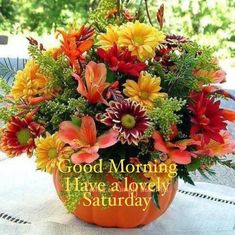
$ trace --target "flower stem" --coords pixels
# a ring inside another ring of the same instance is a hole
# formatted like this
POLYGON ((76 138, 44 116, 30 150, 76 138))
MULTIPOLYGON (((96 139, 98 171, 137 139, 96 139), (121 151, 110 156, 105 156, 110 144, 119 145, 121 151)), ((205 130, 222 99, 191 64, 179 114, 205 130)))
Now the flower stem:
POLYGON ((147 0, 145 0, 145 4, 147 16, 150 24, 153 25, 150 17, 148 6, 147 0))
POLYGON ((118 15, 120 18, 120 0, 117 0, 117 9, 118 15))

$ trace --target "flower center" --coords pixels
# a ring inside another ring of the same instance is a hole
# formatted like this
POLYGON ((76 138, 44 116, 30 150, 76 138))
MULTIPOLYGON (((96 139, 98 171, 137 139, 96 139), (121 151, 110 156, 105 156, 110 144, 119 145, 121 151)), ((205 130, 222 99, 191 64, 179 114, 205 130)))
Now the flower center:
POLYGON ((144 100, 148 99, 149 95, 148 92, 144 91, 142 91, 140 95, 140 98, 144 100))
POLYGON ((58 153, 57 154, 57 149, 56 148, 52 148, 50 149, 49 149, 48 153, 48 157, 51 159, 53 159, 57 157, 58 153))
POLYGON ((31 137, 31 134, 29 130, 30 129, 24 128, 22 129, 16 133, 16 135, 18 142, 22 145, 27 145, 28 141, 31 137))
POLYGON ((139 45, 142 45, 144 41, 142 37, 140 36, 135 36, 134 38, 134 42, 139 45))
POLYGON ((121 123, 125 128, 130 129, 134 127, 136 123, 136 122, 135 118, 131 115, 130 114, 127 114, 123 115, 121 119, 121 123))

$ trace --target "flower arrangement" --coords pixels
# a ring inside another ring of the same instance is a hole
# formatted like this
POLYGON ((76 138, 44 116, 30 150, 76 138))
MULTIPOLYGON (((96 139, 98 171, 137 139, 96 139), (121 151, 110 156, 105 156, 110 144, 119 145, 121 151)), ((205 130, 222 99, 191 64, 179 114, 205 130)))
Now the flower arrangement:
MULTIPOLYGON (((0 117, 6 124, 1 130, 1 150, 11 157, 17 157, 24 153, 30 156, 35 155, 37 168, 52 174, 57 168, 66 169, 69 163, 72 166, 95 165, 102 159, 104 169, 108 169, 111 163, 110 159, 117 163, 122 159, 124 165, 131 164, 141 172, 118 172, 111 174, 118 182, 128 176, 138 182, 143 177, 155 190, 153 200, 157 200, 156 194, 162 191, 164 183, 171 184, 178 177, 189 183, 194 184, 189 173, 198 170, 202 175, 213 174, 212 165, 221 164, 234 169, 233 161, 226 159, 226 155, 235 152, 235 142, 228 130, 228 122, 235 122, 235 112, 221 107, 221 99, 235 99, 232 95, 215 85, 225 81, 225 72, 221 70, 211 48, 201 46, 187 38, 162 32, 163 22, 163 6, 158 10, 157 17, 160 27, 152 24, 153 19, 144 18, 142 13, 132 14, 121 4, 116 5, 116 1, 102 1, 97 11, 92 13, 88 24, 80 28, 75 25, 70 26, 66 31, 59 30, 57 36, 60 40, 60 47, 48 49, 30 37, 29 53, 31 57, 27 62, 23 70, 17 72, 13 86, 9 87, 2 81, 1 86, 5 93, 2 97, 3 106, 1 108, 0 117), (167 166, 165 172, 155 172, 150 170, 163 165, 167 166), (137 166, 148 165, 145 169, 137 166), (174 169, 174 174, 167 174, 174 169), (159 184, 159 177, 163 183, 159 184)), ((75 192, 66 192, 66 207, 73 212, 79 200, 84 196, 80 189, 75 192)), ((105 180, 104 174, 77 172, 70 176, 79 178, 80 182, 105 180)))

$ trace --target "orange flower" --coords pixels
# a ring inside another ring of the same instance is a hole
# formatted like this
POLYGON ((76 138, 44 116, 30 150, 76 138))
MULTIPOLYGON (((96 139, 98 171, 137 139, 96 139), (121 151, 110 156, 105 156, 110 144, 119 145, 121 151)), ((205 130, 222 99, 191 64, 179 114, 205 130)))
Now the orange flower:
POLYGON ((226 109, 223 109, 223 115, 226 120, 231 122, 235 122, 235 111, 226 109))
POLYGON ((63 122, 60 124, 59 137, 62 141, 70 145, 74 149, 81 149, 78 152, 73 154, 71 158, 74 164, 87 163, 91 163, 96 160, 99 156, 98 151, 99 149, 103 149, 111 146, 117 143, 117 139, 118 133, 117 131, 111 130, 105 133, 97 138, 96 126, 93 118, 89 116, 81 117, 81 128, 68 121, 63 122))
POLYGON ((235 152, 235 142, 233 139, 231 134, 227 131, 223 131, 221 134, 224 140, 224 143, 222 144, 217 142, 213 140, 210 140, 210 141, 207 145, 203 146, 197 146, 197 151, 194 152, 197 154, 202 156, 206 156, 205 155, 213 157, 214 156, 223 156, 227 154, 235 152))
POLYGON ((200 69, 198 70, 193 70, 193 75, 199 79, 205 80, 210 82, 211 83, 222 83, 226 81, 226 72, 222 70, 210 71, 200 69))
POLYGON ((155 131, 154 132, 152 136, 152 137, 154 140, 154 146, 155 150, 157 150, 169 156, 173 162, 180 164, 189 164, 191 161, 191 157, 195 155, 193 153, 186 150, 188 146, 192 145, 196 145, 199 144, 195 141, 191 139, 186 139, 178 141, 174 143, 169 142, 165 142, 159 132, 155 131))
POLYGON ((61 48, 65 55, 69 58, 71 66, 79 73, 80 73, 80 68, 79 61, 81 61, 85 58, 83 58, 84 52, 88 51, 93 45, 94 44, 93 37, 94 33, 94 29, 92 27, 88 27, 82 26, 79 31, 72 30, 71 29, 69 33, 67 33, 63 31, 57 31, 62 35, 63 39, 61 47, 61 48))
POLYGON ((93 103, 98 103, 98 102, 102 103, 106 103, 106 102, 103 97, 102 94, 107 87, 109 86, 109 83, 106 83, 106 77, 107 71, 105 65, 106 64, 100 63, 98 64, 92 61, 91 60, 86 67, 85 76, 85 84, 83 81, 78 75, 74 74, 75 79, 78 81, 78 85, 77 90, 81 95, 87 98, 88 102, 93 103))
POLYGON ((233 100, 235 100, 235 97, 231 94, 228 92, 224 90, 219 87, 212 85, 208 85, 210 86, 205 86, 201 88, 203 92, 207 93, 208 94, 212 94, 214 93, 223 95, 223 96, 233 100))

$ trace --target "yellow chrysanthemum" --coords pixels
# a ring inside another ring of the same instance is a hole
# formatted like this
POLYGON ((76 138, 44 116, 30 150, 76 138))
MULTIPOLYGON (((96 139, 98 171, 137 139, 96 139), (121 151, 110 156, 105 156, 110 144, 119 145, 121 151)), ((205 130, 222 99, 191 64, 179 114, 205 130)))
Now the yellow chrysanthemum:
POLYGON ((148 162, 148 163, 150 166, 148 170, 150 171, 143 174, 147 178, 149 178, 152 186, 157 188, 158 191, 163 192, 166 186, 168 186, 176 176, 177 174, 177 168, 175 163, 174 163, 169 159, 165 160, 167 161, 161 162, 160 160, 156 160, 153 162, 148 162), (155 171, 156 169, 156 173, 155 171))
POLYGON ((100 34, 97 38, 98 40, 98 45, 102 48, 106 50, 107 50, 112 47, 114 43, 118 44, 118 33, 119 27, 117 26, 108 26, 107 29, 106 33, 104 33, 100 34))
MULTIPOLYGON (((41 137, 40 137, 35 140, 36 148, 35 152, 36 158, 36 163, 38 168, 42 170, 44 170, 49 173, 52 173, 55 168, 56 170, 58 162, 62 159, 66 159, 70 158, 73 152, 72 148, 70 147, 65 146, 65 144, 58 138, 58 134, 56 133, 52 135, 48 133, 47 133, 45 138, 41 137)), ((65 166, 61 165, 62 169, 65 166)))
POLYGON ((21 98, 27 99, 42 95, 43 95, 47 92, 45 88, 48 83, 49 80, 46 76, 42 75, 39 71, 39 65, 34 62, 36 61, 31 60, 26 63, 24 70, 18 71, 15 78, 15 81, 12 88, 11 92, 11 96, 16 100, 20 99, 21 98))
POLYGON ((136 101, 148 108, 152 108, 153 104, 153 101, 158 98, 166 98, 168 94, 159 92, 161 89, 160 84, 161 80, 159 77, 153 76, 146 72, 141 72, 138 82, 136 82, 132 80, 127 80, 125 84, 124 83, 125 90, 124 88, 123 92, 126 96, 131 98, 131 99, 136 101))
POLYGON ((155 49, 160 43, 164 41, 165 37, 163 33, 155 28, 147 24, 141 23, 137 21, 135 23, 131 22, 129 22, 121 27, 119 33, 119 39, 118 44, 122 47, 128 47, 129 51, 131 51, 132 55, 135 55, 142 62, 155 56, 155 49))

